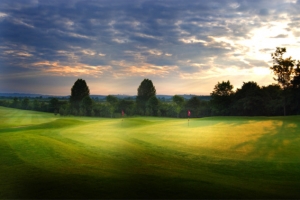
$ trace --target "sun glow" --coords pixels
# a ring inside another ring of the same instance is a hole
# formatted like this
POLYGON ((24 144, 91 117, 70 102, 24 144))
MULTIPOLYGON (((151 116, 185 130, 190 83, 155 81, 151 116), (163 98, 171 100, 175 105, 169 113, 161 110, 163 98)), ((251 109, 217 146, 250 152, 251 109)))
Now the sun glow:
POLYGON ((249 51, 246 52, 246 56, 261 60, 271 60, 271 55, 269 54, 274 52, 276 47, 287 47, 287 52, 285 56, 290 56, 296 59, 298 56, 299 49, 297 45, 296 47, 297 42, 300 42, 300 39, 295 36, 292 31, 289 31, 287 23, 279 22, 274 22, 268 25, 255 29, 249 33, 251 39, 239 41, 240 44, 249 47, 249 51))

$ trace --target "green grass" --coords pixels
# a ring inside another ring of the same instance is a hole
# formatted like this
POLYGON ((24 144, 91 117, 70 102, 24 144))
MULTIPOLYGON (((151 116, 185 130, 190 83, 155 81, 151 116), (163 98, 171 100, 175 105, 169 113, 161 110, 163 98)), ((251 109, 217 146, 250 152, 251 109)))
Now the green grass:
POLYGON ((253 198, 258 199, 277 198, 300 198, 300 116, 278 117, 215 117, 196 119, 190 119, 189 126, 187 119, 180 119, 145 117, 120 119, 92 118, 82 117, 57 117, 51 114, 13 109, 0 107, 0 199, 13 198, 17 199, 24 198, 30 199, 45 198, 49 199, 56 198, 209 198, 253 198))

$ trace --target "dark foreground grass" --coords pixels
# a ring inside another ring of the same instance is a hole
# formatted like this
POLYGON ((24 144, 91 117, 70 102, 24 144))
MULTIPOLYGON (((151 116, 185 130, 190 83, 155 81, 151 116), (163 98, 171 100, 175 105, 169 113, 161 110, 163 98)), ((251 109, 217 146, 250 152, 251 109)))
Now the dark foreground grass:
POLYGON ((185 119, 154 118, 146 117, 140 118, 114 119, 85 118, 75 117, 60 118, 49 114, 10 109, 0 107, 1 120, 0 131, 0 198, 5 199, 44 199, 121 198, 164 198, 181 199, 185 198, 226 199, 238 198, 257 199, 300 199, 300 127, 299 116, 270 118, 262 117, 249 118, 245 117, 216 117, 190 120, 190 126, 185 119))

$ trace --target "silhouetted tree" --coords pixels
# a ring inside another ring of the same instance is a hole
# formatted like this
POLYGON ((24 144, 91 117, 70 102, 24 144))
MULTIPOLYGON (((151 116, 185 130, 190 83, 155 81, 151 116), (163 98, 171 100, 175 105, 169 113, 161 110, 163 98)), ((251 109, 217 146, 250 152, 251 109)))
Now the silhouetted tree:
POLYGON ((283 58, 283 54, 286 53, 286 48, 283 48, 277 47, 275 53, 271 54, 273 61, 273 65, 271 68, 276 76, 278 78, 274 78, 283 89, 282 95, 283 101, 282 99, 284 113, 284 117, 286 115, 286 111, 287 97, 288 96, 287 92, 287 88, 288 88, 292 85, 291 81, 295 71, 294 72, 295 59, 294 61, 291 57, 285 58, 283 58))
POLYGON ((295 74, 292 81, 291 80, 292 87, 292 91, 291 91, 293 95, 292 96, 292 104, 294 108, 294 114, 300 114, 300 62, 298 59, 296 66, 296 68, 294 70, 294 74, 295 74))
POLYGON ((265 110, 265 114, 269 116, 280 115, 282 109, 281 108, 282 102, 281 94, 282 90, 279 85, 268 85, 270 86, 262 87, 262 89, 264 106, 265 110))
MULTIPOLYGON (((79 79, 74 83, 74 84, 72 88, 71 87, 71 91, 70 102, 72 107, 77 109, 78 110, 80 106, 82 99, 88 96, 89 96, 90 92, 85 80, 79 79)), ((73 113, 75 113, 74 111, 73 113)))
POLYGON ((286 48, 283 48, 277 47, 275 53, 273 53, 271 54, 273 61, 273 66, 269 69, 272 69, 277 78, 274 78, 274 80, 278 81, 279 84, 284 88, 291 86, 291 82, 290 82, 294 74, 294 70, 295 60, 291 60, 293 59, 291 57, 285 58, 283 58, 283 54, 286 53, 286 48))
POLYGON ((250 82, 244 82, 240 90, 238 88, 234 96, 234 103, 233 108, 234 110, 236 115, 246 115, 251 116, 258 115, 262 115, 264 110, 263 94, 261 89, 257 83, 252 81, 248 81, 250 82))
POLYGON ((292 86, 294 87, 292 88, 300 88, 300 62, 299 59, 295 65, 294 72, 294 76, 292 81, 291 82, 292 86))
POLYGON ((148 100, 152 97, 156 95, 156 90, 151 80, 147 79, 144 79, 141 83, 139 87, 138 88, 138 92, 136 100, 138 108, 140 108, 143 112, 144 116, 146 112, 146 104, 148 100))
POLYGON ((220 83, 216 84, 212 93, 211 94, 211 102, 213 110, 214 113, 218 115, 229 115, 229 109, 231 105, 233 90, 233 86, 231 85, 229 79, 227 82, 223 81, 220 83))

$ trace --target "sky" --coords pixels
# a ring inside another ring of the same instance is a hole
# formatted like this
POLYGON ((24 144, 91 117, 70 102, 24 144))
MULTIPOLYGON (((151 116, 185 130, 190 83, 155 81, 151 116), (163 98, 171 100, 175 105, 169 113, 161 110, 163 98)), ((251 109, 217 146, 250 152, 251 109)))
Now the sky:
POLYGON ((100 95, 117 94, 136 95, 138 86, 146 78, 152 80, 158 94, 172 95, 179 94, 210 95, 217 83, 229 80, 235 89, 241 87, 243 82, 256 81, 261 87, 276 83, 273 79, 274 75, 270 69, 272 65, 271 53, 275 51, 276 47, 287 47, 286 56, 291 56, 295 59, 300 59, 299 51, 300 41, 300 0, 191 0, 187 1, 181 0, 66 0, 0 0, 0 92, 45 94, 58 95, 70 95, 72 86, 76 80, 80 78, 86 81, 91 93, 100 95))

